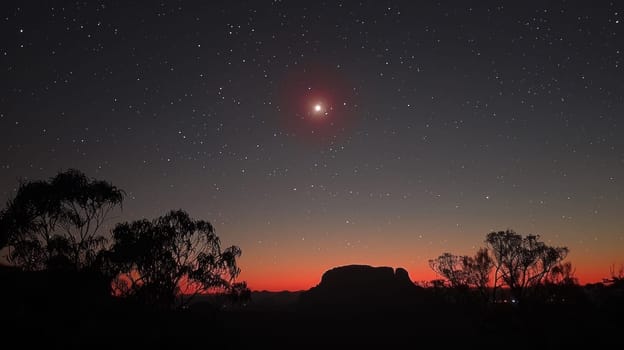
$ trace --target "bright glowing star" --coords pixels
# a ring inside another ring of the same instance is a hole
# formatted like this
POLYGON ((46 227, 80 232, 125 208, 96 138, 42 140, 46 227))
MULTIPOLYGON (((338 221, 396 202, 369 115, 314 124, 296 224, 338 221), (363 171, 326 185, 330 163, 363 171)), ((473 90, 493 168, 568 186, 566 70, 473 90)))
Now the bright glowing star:
POLYGON ((320 104, 316 104, 314 107, 314 111, 317 112, 321 112, 322 110, 322 106, 320 104))

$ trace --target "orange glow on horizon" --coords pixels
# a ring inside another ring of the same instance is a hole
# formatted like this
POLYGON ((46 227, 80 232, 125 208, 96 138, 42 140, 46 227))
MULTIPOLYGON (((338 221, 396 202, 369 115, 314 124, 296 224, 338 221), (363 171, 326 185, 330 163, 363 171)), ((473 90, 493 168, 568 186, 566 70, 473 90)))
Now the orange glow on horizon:
MULTIPOLYGON (((420 283, 442 278, 429 267, 428 261, 445 252, 461 255, 473 255, 483 244, 483 234, 487 229, 473 229, 474 233, 454 236, 435 226, 409 222, 393 224, 392 231, 374 231, 375 217, 365 221, 352 222, 349 218, 335 218, 329 214, 324 217, 330 227, 337 226, 341 227, 339 234, 327 229, 327 233, 299 223, 296 217, 282 221, 270 234, 283 237, 278 244, 268 240, 240 244, 243 249, 243 254, 238 262, 241 272, 236 280, 247 282, 249 289, 257 291, 293 291, 306 290, 318 285, 324 272, 335 267, 354 264, 377 266, 401 267, 407 270, 412 281, 420 283)), ((571 251, 563 262, 571 262, 575 271, 574 275, 581 285, 601 282, 611 276, 611 267, 623 264, 620 246, 604 239, 591 246, 574 240, 572 236, 564 238, 557 237, 553 232, 559 232, 554 227, 539 232, 544 242, 554 246, 567 246, 571 251)), ((247 226, 231 230, 247 238, 259 233, 248 231, 247 226)), ((520 226, 517 232, 531 232, 520 226)), ((233 237, 233 243, 239 241, 233 237)))
MULTIPOLYGON (((246 281, 250 289, 254 291, 270 291, 274 292, 285 291, 298 291, 307 290, 318 285, 324 272, 330 268, 322 269, 307 268, 299 270, 295 267, 287 270, 282 269, 278 272, 270 274, 255 274, 254 271, 243 273, 239 276, 238 281, 246 281), (269 275, 273 277, 265 277, 269 275)), ((591 269, 585 269, 577 267, 577 272, 575 275, 581 285, 601 282, 610 276, 608 266, 606 269, 601 266, 597 266, 591 269)), ((371 265, 374 266, 390 266, 395 268, 402 267, 406 269, 409 273, 411 280, 416 283, 425 282, 441 278, 427 267, 422 268, 398 266, 384 265, 371 265)))

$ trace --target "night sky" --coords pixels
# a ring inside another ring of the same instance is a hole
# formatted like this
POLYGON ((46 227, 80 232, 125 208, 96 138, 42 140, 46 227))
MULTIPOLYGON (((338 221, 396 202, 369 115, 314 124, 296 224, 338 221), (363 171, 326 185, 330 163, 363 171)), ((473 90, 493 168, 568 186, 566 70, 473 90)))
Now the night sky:
POLYGON ((448 2, 416 1, 174 1, 158 2, 136 1, 2 1, 0 15, 0 202, 13 197, 20 180, 46 179, 67 168, 76 168, 97 179, 108 180, 128 193, 124 206, 109 223, 156 217, 178 207, 213 223, 224 245, 236 244, 242 248, 240 280, 246 280, 252 289, 306 289, 317 284, 323 271, 334 266, 355 263, 406 267, 415 282, 436 278, 426 262, 447 251, 457 254, 474 254, 489 231, 513 229, 522 234, 539 234, 548 244, 568 246, 581 283, 595 282, 609 276, 609 267, 624 261, 624 2, 555 2, 500 1, 448 2))

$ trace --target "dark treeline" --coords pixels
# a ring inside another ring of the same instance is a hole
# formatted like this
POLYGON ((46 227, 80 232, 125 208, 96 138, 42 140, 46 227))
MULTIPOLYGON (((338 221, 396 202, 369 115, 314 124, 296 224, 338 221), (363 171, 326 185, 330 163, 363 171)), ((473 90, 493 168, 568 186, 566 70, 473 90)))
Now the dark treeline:
POLYGON ((184 210, 174 210, 154 220, 145 219, 117 224, 112 230, 112 240, 107 239, 100 230, 114 209, 121 208, 126 192, 107 182, 89 178, 79 170, 69 169, 46 181, 21 182, 17 192, 0 213, 0 248, 5 248, 7 261, 16 269, 20 271, 26 282, 15 284, 16 289, 47 274, 57 276, 75 276, 74 281, 67 283, 67 291, 98 287, 102 290, 92 290, 93 294, 119 297, 143 306, 161 309, 184 308, 196 295, 207 292, 221 292, 240 298, 248 294, 245 284, 234 282, 240 271, 236 263, 242 251, 238 246, 223 248, 213 226, 208 221, 192 219, 184 210), (101 281, 94 284, 80 281, 101 281))
POLYGON ((415 284, 404 269, 351 266, 332 269, 324 275, 319 285, 305 292, 252 293, 243 282, 235 282, 240 271, 237 262, 242 250, 236 246, 222 248, 214 227, 209 222, 192 218, 184 210, 173 210, 160 217, 115 224, 108 236, 102 232, 105 222, 115 210, 121 209, 126 192, 107 182, 88 178, 78 170, 67 170, 46 181, 21 182, 15 195, 0 212, 0 245, 9 265, 0 265, 0 306, 7 325, 4 329, 5 341, 16 340, 23 348, 43 342, 49 347, 117 347, 135 344, 145 348, 168 348, 176 346, 216 346, 230 348, 270 345, 274 347, 347 346, 426 344, 432 341, 441 346, 524 348, 531 347, 567 348, 581 343, 602 347, 616 345, 624 325, 621 316, 624 311, 624 270, 613 268, 603 283, 581 286, 575 278, 573 264, 565 261, 569 248, 548 246, 535 235, 522 235, 510 230, 489 233, 473 257, 445 253, 429 261, 430 266, 442 279, 415 284))
POLYGON ((566 247, 552 247, 541 241, 539 235, 529 235, 523 236, 511 230, 488 233, 485 240, 486 247, 480 248, 474 256, 460 256, 449 253, 445 253, 434 259, 429 260, 430 267, 444 279, 431 281, 431 285, 436 288, 447 287, 460 297, 472 297, 472 301, 524 303, 530 301, 565 302, 566 294, 578 286, 578 282, 574 275, 574 268, 570 262, 563 262, 570 250, 566 247))

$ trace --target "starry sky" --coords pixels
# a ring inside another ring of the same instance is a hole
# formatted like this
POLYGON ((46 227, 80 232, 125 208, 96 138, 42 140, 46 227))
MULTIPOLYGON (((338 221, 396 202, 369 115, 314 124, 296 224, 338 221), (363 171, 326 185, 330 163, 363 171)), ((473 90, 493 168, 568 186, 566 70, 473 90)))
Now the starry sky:
POLYGON ((171 209, 183 208, 196 218, 212 221, 224 245, 236 244, 242 248, 241 277, 252 289, 295 290, 313 287, 327 268, 352 263, 405 267, 416 282, 436 278, 426 262, 444 252, 473 255, 491 230, 513 229, 522 234, 539 234, 548 244, 569 246, 571 261, 582 284, 608 278, 610 265, 623 263, 624 234, 624 2, 444 1, 1 1, 0 22, 0 201, 13 197, 20 180, 47 179, 63 169, 78 168, 89 176, 109 181, 128 192, 123 208, 109 223, 161 216, 171 209))

